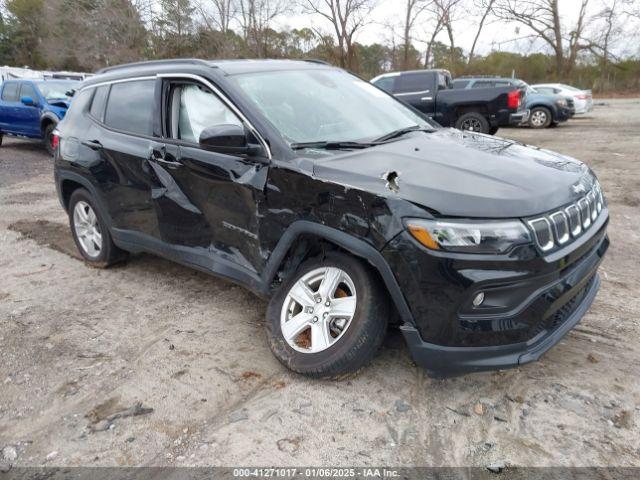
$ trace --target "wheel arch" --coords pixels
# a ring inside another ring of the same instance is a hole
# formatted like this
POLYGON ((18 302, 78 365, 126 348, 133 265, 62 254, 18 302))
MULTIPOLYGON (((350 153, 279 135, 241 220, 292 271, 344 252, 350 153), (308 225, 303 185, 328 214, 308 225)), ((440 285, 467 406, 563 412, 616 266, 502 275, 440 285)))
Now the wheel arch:
POLYGON ((270 292, 279 275, 286 276, 294 270, 304 259, 309 258, 308 249, 305 244, 309 241, 322 245, 332 246, 367 262, 375 271, 383 283, 400 317, 402 324, 416 325, 406 301, 392 271, 381 253, 370 244, 345 232, 323 225, 312 222, 301 220, 290 225, 282 236, 272 253, 262 274, 263 284, 270 292))
POLYGON ((41 133, 43 136, 46 129, 48 125, 55 125, 59 122, 59 118, 54 114, 51 112, 44 112, 41 117, 40 120, 40 127, 41 133))

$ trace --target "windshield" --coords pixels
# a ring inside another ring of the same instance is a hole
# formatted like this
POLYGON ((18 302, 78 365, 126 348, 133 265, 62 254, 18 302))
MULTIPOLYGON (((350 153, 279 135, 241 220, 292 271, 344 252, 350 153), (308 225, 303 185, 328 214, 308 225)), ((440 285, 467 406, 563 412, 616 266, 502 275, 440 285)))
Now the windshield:
POLYGON ((424 127, 434 127, 428 121, 374 86, 346 72, 339 70, 323 69, 250 73, 233 77, 238 85, 267 119, 276 127, 289 143, 299 143, 325 141, 337 142, 370 140, 383 136, 399 129, 415 126, 424 127))
POLYGON ((47 81, 38 84, 38 88, 46 100, 65 99, 69 95, 65 94, 70 90, 77 89, 81 82, 67 81, 47 81))

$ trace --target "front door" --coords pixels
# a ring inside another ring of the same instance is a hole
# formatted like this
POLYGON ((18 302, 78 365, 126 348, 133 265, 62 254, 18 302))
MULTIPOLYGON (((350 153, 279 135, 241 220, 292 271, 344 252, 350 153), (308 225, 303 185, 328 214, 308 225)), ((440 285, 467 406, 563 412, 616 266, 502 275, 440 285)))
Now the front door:
POLYGON ((165 192, 155 198, 158 211, 159 230, 163 241, 175 245, 203 250, 216 261, 231 262, 252 272, 258 271, 264 260, 260 254, 258 233, 259 203, 263 201, 268 168, 266 159, 221 154, 199 147, 199 135, 205 128, 223 124, 243 125, 241 121, 223 100, 205 86, 193 81, 166 80, 163 89, 166 145, 180 145, 176 162, 150 162, 165 192))
POLYGON ((29 83, 23 82, 21 85, 19 94, 20 102, 16 108, 16 122, 19 129, 25 135, 31 137, 38 138, 41 136, 40 123, 40 108, 41 108, 39 96, 33 86, 29 83), (29 98, 33 101, 34 105, 26 105, 21 102, 23 98, 29 98))

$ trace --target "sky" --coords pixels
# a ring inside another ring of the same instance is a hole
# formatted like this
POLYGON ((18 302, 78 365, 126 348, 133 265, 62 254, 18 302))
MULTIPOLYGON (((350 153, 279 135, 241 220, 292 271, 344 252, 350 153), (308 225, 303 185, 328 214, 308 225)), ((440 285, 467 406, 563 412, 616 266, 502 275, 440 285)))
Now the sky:
MULTIPOLYGON (((531 33, 523 26, 516 23, 507 23, 491 20, 484 28, 476 48, 476 53, 485 54, 493 50, 504 50, 525 53, 546 52, 548 48, 544 41, 537 41, 532 44, 529 38, 513 42, 514 38, 523 37, 531 33)), ((379 5, 371 14, 370 21, 357 36, 356 40, 362 44, 381 43, 392 43, 394 23, 399 37, 402 30, 402 16, 405 0, 379 0, 379 5)), ((460 12, 458 20, 454 23, 455 45, 462 47, 465 52, 469 51, 472 45, 480 15, 464 12, 460 12)), ((291 28, 314 27, 328 33, 332 32, 330 23, 312 16, 298 13, 284 16, 277 21, 278 26, 291 28)), ((580 0, 560 0, 560 13, 564 25, 575 25, 580 7, 580 0)), ((426 45, 419 40, 426 39, 430 32, 429 22, 418 23, 415 29, 414 42, 418 48, 424 49, 426 45)), ((640 54, 636 36, 635 41, 625 42, 615 46, 614 51, 618 54, 640 54)), ((606 0, 590 0, 588 14, 590 15, 601 10, 606 0)), ((448 44, 447 33, 442 32, 437 39, 448 44)), ((631 29, 637 35, 638 24, 631 29)))

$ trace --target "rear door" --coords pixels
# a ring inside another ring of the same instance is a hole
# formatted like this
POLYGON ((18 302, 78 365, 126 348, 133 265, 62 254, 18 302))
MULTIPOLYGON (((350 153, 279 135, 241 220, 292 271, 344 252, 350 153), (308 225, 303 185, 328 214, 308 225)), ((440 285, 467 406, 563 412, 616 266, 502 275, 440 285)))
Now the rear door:
POLYGON ((394 89, 394 96, 399 99, 409 104, 420 111, 430 116, 434 114, 435 110, 435 88, 433 84, 433 72, 411 72, 402 74, 396 78, 394 89))
POLYGON ((98 181, 114 227, 122 231, 141 234, 148 237, 158 236, 157 216, 154 203, 152 199, 158 185, 149 163, 158 140, 153 135, 153 124, 157 114, 156 101, 158 81, 154 78, 121 81, 108 86, 97 87, 89 114, 93 120, 82 142, 83 146, 96 152, 100 159, 92 168, 92 176, 98 181))

